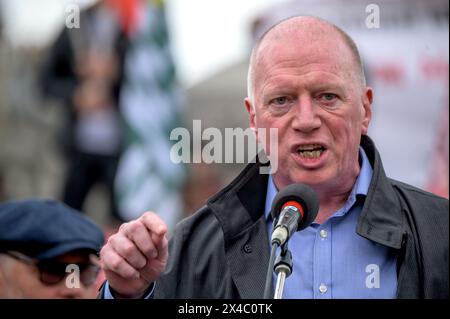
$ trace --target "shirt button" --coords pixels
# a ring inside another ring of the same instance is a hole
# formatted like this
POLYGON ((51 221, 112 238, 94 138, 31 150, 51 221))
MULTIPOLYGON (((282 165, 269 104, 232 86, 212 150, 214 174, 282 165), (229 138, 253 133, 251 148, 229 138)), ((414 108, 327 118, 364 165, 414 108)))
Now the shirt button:
POLYGON ((320 237, 322 238, 326 238, 328 236, 328 232, 326 230, 322 229, 320 232, 320 237))
POLYGON ((323 294, 327 292, 327 287, 326 285, 322 283, 319 287, 320 294, 321 293, 323 294))

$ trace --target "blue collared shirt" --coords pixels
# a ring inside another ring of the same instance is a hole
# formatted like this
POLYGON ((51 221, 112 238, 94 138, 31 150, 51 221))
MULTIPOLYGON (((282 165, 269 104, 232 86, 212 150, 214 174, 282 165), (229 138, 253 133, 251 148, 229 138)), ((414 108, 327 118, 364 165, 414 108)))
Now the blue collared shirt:
MULTIPOLYGON (((366 196, 368 191, 373 171, 364 150, 360 147, 360 158, 362 162, 360 173, 344 206, 338 210, 322 224, 313 223, 307 229, 294 233, 289 242, 289 249, 292 253, 293 263, 293 272, 286 280, 284 289, 283 298, 327 299, 332 298, 395 298, 397 285, 396 263, 397 259, 395 250, 385 246, 380 245, 360 236, 356 232, 357 222, 363 206, 362 201, 357 201, 357 196, 366 196)), ((271 175, 268 182, 265 210, 267 222, 268 234, 272 233, 272 220, 270 213, 272 202, 277 192, 271 175)), ((277 278, 274 274, 274 286, 277 278)))

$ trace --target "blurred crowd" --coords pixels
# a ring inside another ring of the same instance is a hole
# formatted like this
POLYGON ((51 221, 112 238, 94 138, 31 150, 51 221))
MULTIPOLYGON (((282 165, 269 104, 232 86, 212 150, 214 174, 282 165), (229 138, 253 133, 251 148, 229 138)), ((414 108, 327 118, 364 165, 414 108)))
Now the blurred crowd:
MULTIPOLYGON (((244 164, 173 164, 169 158, 172 142, 169 137, 173 127, 190 127, 193 119, 202 119, 204 127, 247 127, 247 120, 242 103, 246 93, 246 61, 239 63, 188 89, 178 84, 175 63, 172 56, 164 2, 156 0, 101 0, 81 10, 79 29, 62 25, 55 39, 44 48, 14 47, 3 37, 2 16, 0 11, 0 202, 36 197, 54 198, 92 218, 106 235, 115 230, 121 222, 131 220, 147 210, 158 211, 171 229, 181 219, 202 206, 205 200, 229 181, 244 164)), ((375 102, 375 118, 372 130, 384 156, 388 158, 387 170, 403 173, 399 178, 448 198, 449 131, 448 111, 448 1, 414 1, 407 14, 398 19, 393 16, 382 37, 375 40, 387 44, 374 53, 366 49, 369 30, 347 19, 334 19, 328 15, 339 6, 339 1, 300 2, 291 1, 257 16, 249 27, 249 39, 254 39, 272 24, 288 15, 305 13, 320 15, 351 30, 367 61, 369 82, 383 98, 375 102), (423 48, 412 45, 409 38, 402 42, 397 35, 412 34, 417 27, 422 28, 417 34, 425 36, 437 34, 431 43, 445 43, 435 51, 426 42, 423 48), (428 15, 414 18, 414 8, 425 8, 428 15), (415 95, 419 92, 424 93, 427 105, 415 95), (396 41, 406 45, 399 52, 396 41), (411 67, 417 60, 420 67, 411 67), (402 116, 406 122, 397 121, 402 116), (414 137, 405 137, 412 132, 414 137)), ((364 1, 348 1, 353 9, 363 7, 364 1)), ((32 263, 43 267, 38 256, 33 256, 32 263)), ((85 259, 88 254, 68 257, 85 259)), ((11 256, 18 260, 26 260, 22 255, 11 256)))

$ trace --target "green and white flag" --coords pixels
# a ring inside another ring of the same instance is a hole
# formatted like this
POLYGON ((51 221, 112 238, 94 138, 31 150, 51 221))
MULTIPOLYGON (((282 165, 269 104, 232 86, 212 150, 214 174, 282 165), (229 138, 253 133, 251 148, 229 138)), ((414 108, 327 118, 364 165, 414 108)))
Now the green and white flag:
POLYGON ((120 106, 124 120, 125 130, 125 149, 119 163, 115 184, 117 204, 120 216, 125 220, 130 220, 138 217, 144 212, 150 210, 157 212, 171 230, 182 215, 183 205, 181 193, 181 189, 186 178, 185 167, 181 164, 174 164, 170 159, 170 151, 172 144, 170 140, 170 133, 173 128, 181 126, 182 100, 182 95, 176 83, 174 67, 170 50, 164 8, 161 1, 151 1, 144 4, 146 10, 139 10, 139 22, 135 33, 131 38, 131 44, 125 58, 124 74, 125 80, 121 93, 120 106))

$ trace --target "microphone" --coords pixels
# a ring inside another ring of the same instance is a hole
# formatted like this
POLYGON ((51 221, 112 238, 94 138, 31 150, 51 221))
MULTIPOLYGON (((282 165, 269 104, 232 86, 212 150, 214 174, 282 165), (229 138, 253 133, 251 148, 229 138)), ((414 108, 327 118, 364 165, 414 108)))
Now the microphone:
POLYGON ((292 235, 296 231, 302 230, 310 225, 315 219, 318 212, 319 204, 317 196, 314 190, 305 184, 298 183, 289 185, 281 190, 275 197, 272 203, 272 207, 271 214, 274 220, 278 219, 277 223, 272 233, 271 243, 280 246, 284 244, 292 235))

